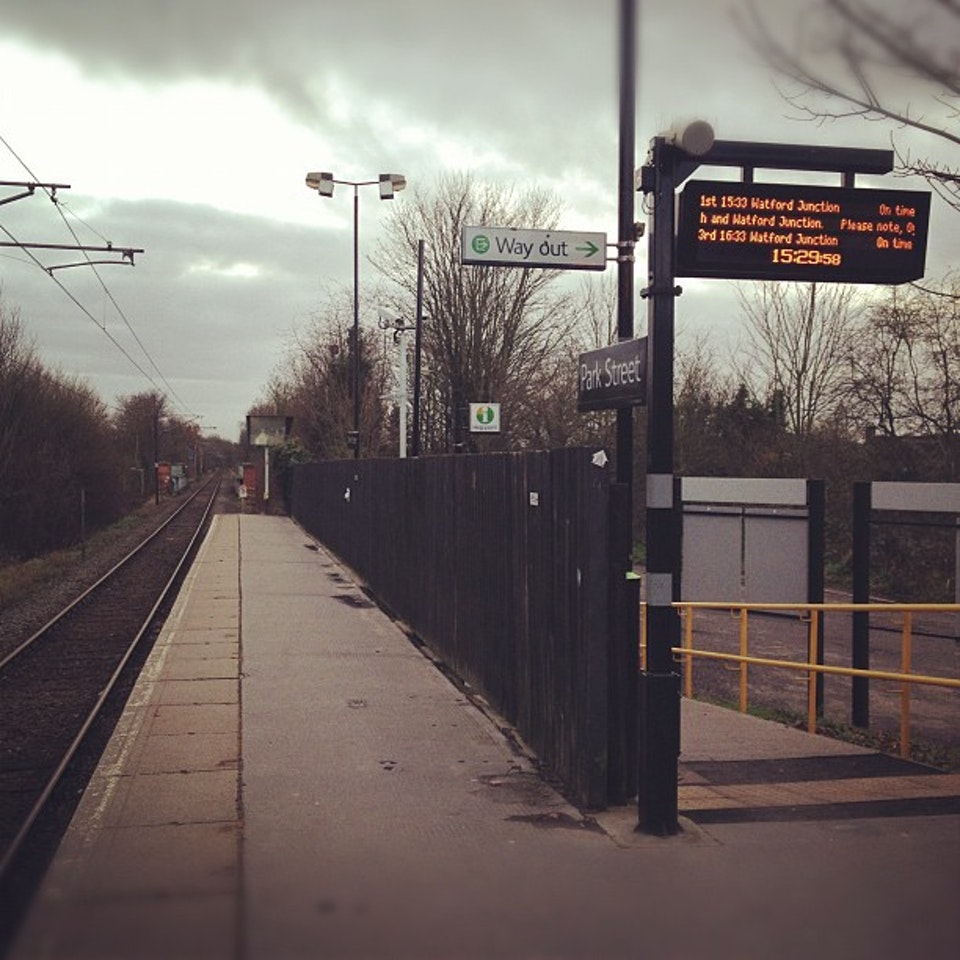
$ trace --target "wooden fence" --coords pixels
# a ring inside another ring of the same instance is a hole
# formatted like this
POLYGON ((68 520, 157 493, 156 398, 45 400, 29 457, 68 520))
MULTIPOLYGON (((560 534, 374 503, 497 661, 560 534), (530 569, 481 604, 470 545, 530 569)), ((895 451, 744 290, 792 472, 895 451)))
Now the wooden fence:
POLYGON ((630 717, 630 705, 610 704, 609 695, 634 668, 619 655, 631 642, 612 641, 611 615, 626 560, 610 556, 611 502, 608 468, 595 465, 591 449, 569 448, 549 452, 325 462, 294 467, 292 509, 294 518, 356 573, 381 606, 406 625, 457 675, 477 689, 520 734, 577 804, 593 808, 606 807, 612 793, 629 792, 630 747, 622 757, 622 715, 630 717))

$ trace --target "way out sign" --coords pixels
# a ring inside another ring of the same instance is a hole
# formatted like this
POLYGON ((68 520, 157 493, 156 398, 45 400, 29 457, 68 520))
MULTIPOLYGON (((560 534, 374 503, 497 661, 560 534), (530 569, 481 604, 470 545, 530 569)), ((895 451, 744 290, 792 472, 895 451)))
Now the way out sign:
POLYGON ((593 232, 523 230, 510 228, 485 226, 463 226, 461 262, 467 265, 503 266, 556 269, 604 270, 606 266, 606 234, 593 232))
POLYGON ((475 433, 499 433, 501 429, 500 424, 500 403, 469 403, 469 414, 470 432, 475 433))
POLYGON ((647 375, 647 337, 623 341, 608 347, 580 354, 578 362, 578 411, 582 412, 640 405, 646 403, 647 375))

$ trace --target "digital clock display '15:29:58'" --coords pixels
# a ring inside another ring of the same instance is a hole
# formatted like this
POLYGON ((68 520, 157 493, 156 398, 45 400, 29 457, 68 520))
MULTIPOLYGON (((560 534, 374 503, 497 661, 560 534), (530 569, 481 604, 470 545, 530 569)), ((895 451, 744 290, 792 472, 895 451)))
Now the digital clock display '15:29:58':
POLYGON ((690 181, 681 194, 677 231, 675 272, 677 276, 753 279, 817 280, 862 283, 901 283, 923 277, 930 198, 926 192, 707 181, 690 181))
POLYGON ((827 267, 840 267, 842 263, 842 253, 823 252, 817 249, 805 249, 783 248, 773 247, 771 251, 771 259, 774 264, 819 265, 827 267))

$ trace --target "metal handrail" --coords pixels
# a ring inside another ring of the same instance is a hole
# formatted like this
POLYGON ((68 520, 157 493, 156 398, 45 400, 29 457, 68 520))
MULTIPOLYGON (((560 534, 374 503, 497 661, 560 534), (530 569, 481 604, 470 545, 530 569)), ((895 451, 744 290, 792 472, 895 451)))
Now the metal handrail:
MULTIPOLYGON (((671 604, 684 621, 682 646, 672 648, 672 653, 684 663, 684 696, 691 698, 693 657, 739 663, 739 712, 747 712, 747 667, 751 664, 807 672, 807 730, 813 734, 817 728, 816 680, 818 675, 830 674, 897 682, 902 684, 900 712, 900 755, 906 758, 910 756, 910 690, 912 684, 930 685, 960 690, 960 679, 911 673, 913 615, 917 613, 960 613, 960 604, 876 603, 777 603, 682 601, 671 604), (819 622, 821 615, 828 612, 872 612, 899 613, 903 615, 900 671, 876 670, 818 664, 819 622), (809 624, 806 662, 749 656, 748 651, 748 619, 751 612, 796 612, 809 624), (693 644, 694 610, 716 610, 737 613, 739 620, 739 654, 694 649, 693 644)), ((646 633, 646 617, 642 616, 641 663, 645 663, 646 633)))

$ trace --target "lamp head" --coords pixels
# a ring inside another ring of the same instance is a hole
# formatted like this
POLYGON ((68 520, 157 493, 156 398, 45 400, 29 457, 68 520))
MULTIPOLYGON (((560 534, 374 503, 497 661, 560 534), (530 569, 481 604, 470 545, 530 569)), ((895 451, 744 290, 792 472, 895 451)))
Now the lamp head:
POLYGON ((306 175, 306 184, 310 189, 314 189, 322 196, 329 197, 333 195, 334 189, 334 183, 333 174, 329 172, 311 172, 306 175))
POLYGON ((379 174, 380 199, 392 199, 395 193, 405 188, 407 182, 402 174, 379 174))

